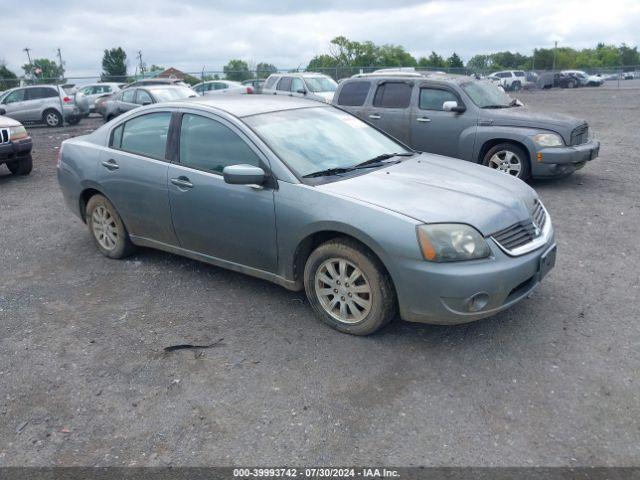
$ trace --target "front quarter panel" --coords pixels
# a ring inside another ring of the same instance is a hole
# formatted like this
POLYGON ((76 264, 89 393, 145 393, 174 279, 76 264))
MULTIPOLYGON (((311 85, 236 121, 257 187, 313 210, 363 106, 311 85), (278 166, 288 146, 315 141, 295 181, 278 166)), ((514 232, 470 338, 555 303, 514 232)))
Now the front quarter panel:
POLYGON ((323 191, 319 188, 301 184, 279 182, 279 187, 275 195, 276 220, 277 226, 280 274, 289 280, 301 280, 303 272, 294 272, 296 250, 303 240, 311 235, 321 232, 338 232, 355 238, 371 249, 383 263, 393 278, 395 273, 395 261, 399 258, 420 259, 421 255, 418 246, 415 227, 421 222, 376 206, 323 191))

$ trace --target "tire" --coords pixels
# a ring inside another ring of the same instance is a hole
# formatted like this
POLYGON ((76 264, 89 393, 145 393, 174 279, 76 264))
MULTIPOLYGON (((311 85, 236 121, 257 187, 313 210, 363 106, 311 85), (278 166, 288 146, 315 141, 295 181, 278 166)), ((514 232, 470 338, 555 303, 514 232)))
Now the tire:
POLYGON ((573 81, 569 81, 567 84, 567 88, 573 88, 575 87, 575 83, 573 81))
POLYGON ((304 271, 305 290, 310 303, 316 314, 322 321, 338 331, 355 335, 367 335, 372 334, 394 318, 396 314, 396 295, 390 278, 379 260, 369 251, 351 239, 343 238, 328 241, 314 250, 307 260, 304 271))
POLYGON ((102 254, 110 258, 117 259, 124 258, 130 255, 135 251, 135 247, 131 242, 127 231, 120 217, 112 203, 105 197, 98 193, 90 198, 87 204, 86 211, 86 222, 94 242, 102 254))
POLYGON ((107 123, 113 119, 114 118, 116 118, 112 115, 110 115, 105 118, 105 123, 107 123))
POLYGON ((515 92, 519 92, 521 89, 522 91, 522 86, 520 82, 518 81, 517 81, 512 84, 512 90, 515 92))
POLYGON ((56 127, 62 127, 64 122, 62 116, 57 110, 50 109, 43 112, 43 122, 49 127, 55 128, 56 127))
POLYGON ((483 165, 506 174, 509 174, 524 181, 528 180, 530 176, 530 172, 531 168, 529 156, 525 150, 518 146, 512 143, 500 143, 487 151, 482 160, 483 165), (516 169, 514 161, 514 156, 519 165, 516 175, 516 169))
POLYGON ((75 118, 69 118, 67 121, 68 124, 71 125, 75 125, 79 124, 81 119, 77 117, 73 117, 75 118))
POLYGON ((33 164, 31 155, 28 156, 20 160, 7 163, 7 167, 13 175, 27 175, 31 173, 33 164))

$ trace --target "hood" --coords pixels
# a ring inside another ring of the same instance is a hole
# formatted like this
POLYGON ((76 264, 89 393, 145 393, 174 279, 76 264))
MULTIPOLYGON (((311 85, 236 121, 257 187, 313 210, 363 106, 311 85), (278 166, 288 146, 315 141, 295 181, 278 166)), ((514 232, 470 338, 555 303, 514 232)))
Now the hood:
POLYGON ((21 123, 9 117, 4 116, 0 116, 0 128, 4 128, 11 127, 19 126, 22 124, 21 123))
POLYGON ((485 236, 530 218, 536 196, 534 190, 518 179, 470 162, 432 154, 423 154, 397 164, 355 177, 318 186, 320 190, 361 201, 408 216, 424 223, 464 223, 473 226, 485 236))
POLYGON ((334 95, 335 92, 312 92, 312 95, 321 99, 327 103, 331 103, 333 99, 334 95))
POLYGON ((565 142, 569 143, 572 131, 577 127, 583 125, 588 122, 582 119, 559 113, 542 112, 535 110, 527 106, 502 109, 481 109, 479 116, 479 121, 491 121, 493 126, 502 126, 525 127, 552 131, 556 132, 564 137, 565 142))

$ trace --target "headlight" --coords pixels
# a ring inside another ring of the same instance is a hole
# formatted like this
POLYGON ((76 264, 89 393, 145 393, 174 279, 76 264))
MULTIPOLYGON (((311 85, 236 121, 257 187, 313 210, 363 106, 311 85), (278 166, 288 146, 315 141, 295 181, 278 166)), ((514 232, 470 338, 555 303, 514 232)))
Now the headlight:
POLYGON ((28 134, 24 126, 20 125, 18 126, 14 126, 9 128, 10 138, 13 140, 18 140, 23 139, 28 137, 28 134))
POLYGON ((490 249, 485 240, 479 232, 470 226, 463 224, 433 224, 418 226, 417 231, 419 244, 425 260, 435 262, 449 262, 484 258, 488 257, 491 253, 490 249))
POLYGON ((533 136, 534 142, 543 147, 554 147, 563 146, 564 142, 562 138, 558 135, 553 133, 546 133, 544 134, 540 134, 533 136))

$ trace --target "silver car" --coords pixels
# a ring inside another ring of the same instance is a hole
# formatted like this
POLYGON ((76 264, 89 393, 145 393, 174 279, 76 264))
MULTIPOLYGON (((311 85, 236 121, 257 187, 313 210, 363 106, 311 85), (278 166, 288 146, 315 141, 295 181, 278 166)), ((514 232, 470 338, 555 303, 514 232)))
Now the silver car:
POLYGON ((309 72, 299 73, 273 74, 268 77, 262 89, 263 94, 283 95, 297 97, 303 97, 309 99, 327 103, 331 103, 338 84, 331 77, 318 73, 309 72))
POLYGON ((408 321, 450 324, 469 322, 498 313, 527 297, 554 265, 556 249, 551 219, 535 191, 520 180, 468 162, 413 151, 358 118, 329 105, 298 99, 254 95, 205 97, 138 108, 87 135, 63 141, 57 174, 67 206, 86 223, 97 248, 109 258, 123 258, 140 246, 156 248, 271 281, 292 290, 305 290, 310 304, 324 322, 341 331, 361 335, 372 333, 397 315, 408 321))
POLYGON ((79 88, 79 91, 82 92, 89 103, 90 112, 94 113, 96 110, 95 102, 100 98, 111 95, 121 90, 121 86, 122 84, 114 82, 105 82, 103 83, 98 83, 86 85, 79 88))
POLYGON ((198 94, 203 95, 235 94, 244 94, 253 93, 251 88, 246 86, 239 82, 226 80, 215 80, 213 81, 207 81, 194 85, 193 88, 198 94))
POLYGON ((188 98, 197 96, 196 92, 188 87, 173 85, 164 85, 152 85, 145 87, 129 87, 120 91, 105 101, 103 117, 107 122, 123 113, 139 107, 157 103, 188 98))
POLYGON ((77 124, 88 112, 84 112, 84 104, 82 110, 76 103, 78 95, 68 94, 62 87, 55 85, 39 85, 33 86, 20 87, 8 90, 0 96, 0 114, 13 118, 23 123, 43 123, 51 127, 60 127, 65 120, 70 124, 77 124))

